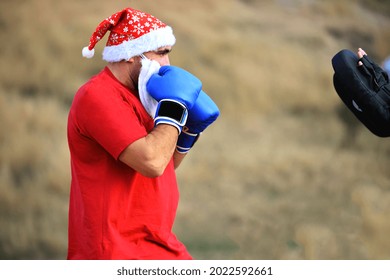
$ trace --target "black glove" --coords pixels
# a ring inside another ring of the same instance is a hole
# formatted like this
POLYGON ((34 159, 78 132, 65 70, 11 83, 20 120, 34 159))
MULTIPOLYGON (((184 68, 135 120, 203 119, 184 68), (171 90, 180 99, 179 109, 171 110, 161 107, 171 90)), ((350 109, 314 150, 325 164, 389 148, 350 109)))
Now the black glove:
POLYGON ((360 60, 355 53, 349 50, 342 50, 332 58, 332 65, 335 72, 333 78, 334 87, 339 96, 345 104, 362 123, 374 134, 380 137, 390 137, 390 86, 388 74, 365 54, 360 60), (357 64, 361 61, 362 65, 357 64))

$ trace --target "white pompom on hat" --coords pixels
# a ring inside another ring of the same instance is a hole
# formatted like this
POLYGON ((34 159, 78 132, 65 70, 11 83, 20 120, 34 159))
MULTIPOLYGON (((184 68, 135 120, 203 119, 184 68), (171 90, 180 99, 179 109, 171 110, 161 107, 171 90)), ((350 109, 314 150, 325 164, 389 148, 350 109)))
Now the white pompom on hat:
POLYGON ((92 35, 88 46, 82 49, 82 56, 88 58, 92 58, 95 52, 94 47, 105 35, 110 30, 110 34, 107 43, 103 51, 103 60, 110 62, 117 62, 123 60, 128 60, 133 57, 149 51, 153 51, 165 46, 173 46, 176 41, 172 28, 153 16, 143 12, 130 8, 125 9, 116 13, 102 21, 98 26, 92 35))

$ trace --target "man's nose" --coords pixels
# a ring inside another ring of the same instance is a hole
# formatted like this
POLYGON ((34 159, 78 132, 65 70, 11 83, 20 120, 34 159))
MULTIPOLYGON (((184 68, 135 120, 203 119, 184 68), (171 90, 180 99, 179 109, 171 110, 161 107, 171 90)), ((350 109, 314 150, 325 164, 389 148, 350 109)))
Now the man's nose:
POLYGON ((168 56, 164 56, 160 61, 160 65, 163 66, 165 66, 170 65, 170 61, 168 56))

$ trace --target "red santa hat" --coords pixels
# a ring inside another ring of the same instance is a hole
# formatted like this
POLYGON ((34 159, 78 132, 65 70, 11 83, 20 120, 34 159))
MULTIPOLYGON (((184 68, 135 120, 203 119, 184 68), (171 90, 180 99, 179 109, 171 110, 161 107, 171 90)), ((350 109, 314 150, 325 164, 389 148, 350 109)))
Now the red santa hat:
POLYGON ((103 51, 103 60, 110 62, 115 62, 123 60, 128 60, 133 57, 149 51, 153 51, 165 46, 173 46, 176 40, 172 28, 153 16, 143 12, 131 8, 127 8, 112 15, 101 22, 91 36, 89 45, 82 50, 82 55, 87 58, 92 58, 94 55, 94 47, 104 36, 110 30, 110 34, 107 43, 103 51))

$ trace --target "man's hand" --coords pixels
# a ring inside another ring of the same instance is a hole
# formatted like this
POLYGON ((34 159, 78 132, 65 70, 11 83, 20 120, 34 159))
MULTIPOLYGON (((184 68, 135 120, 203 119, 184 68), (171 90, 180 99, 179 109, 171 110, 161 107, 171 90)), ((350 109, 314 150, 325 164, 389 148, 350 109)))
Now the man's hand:
POLYGON ((163 123, 175 126, 180 133, 187 119, 188 114, 188 110, 192 108, 197 99, 202 87, 202 84, 200 80, 190 73, 178 67, 172 66, 162 66, 157 73, 152 75, 146 85, 147 90, 151 96, 159 102, 154 119, 156 125, 163 123))
MULTIPOLYGON (((360 59, 363 58, 364 55, 367 55, 365 51, 361 48, 359 48, 357 54, 359 59, 360 59)), ((358 62, 358 66, 362 66, 364 64, 359 60, 358 62)))
POLYGON ((218 118, 220 112, 217 106, 209 96, 203 91, 201 91, 193 107, 189 111, 188 115, 188 119, 184 128, 179 136, 176 149, 180 153, 187 153, 193 146, 197 140, 200 134, 211 124, 218 118))

